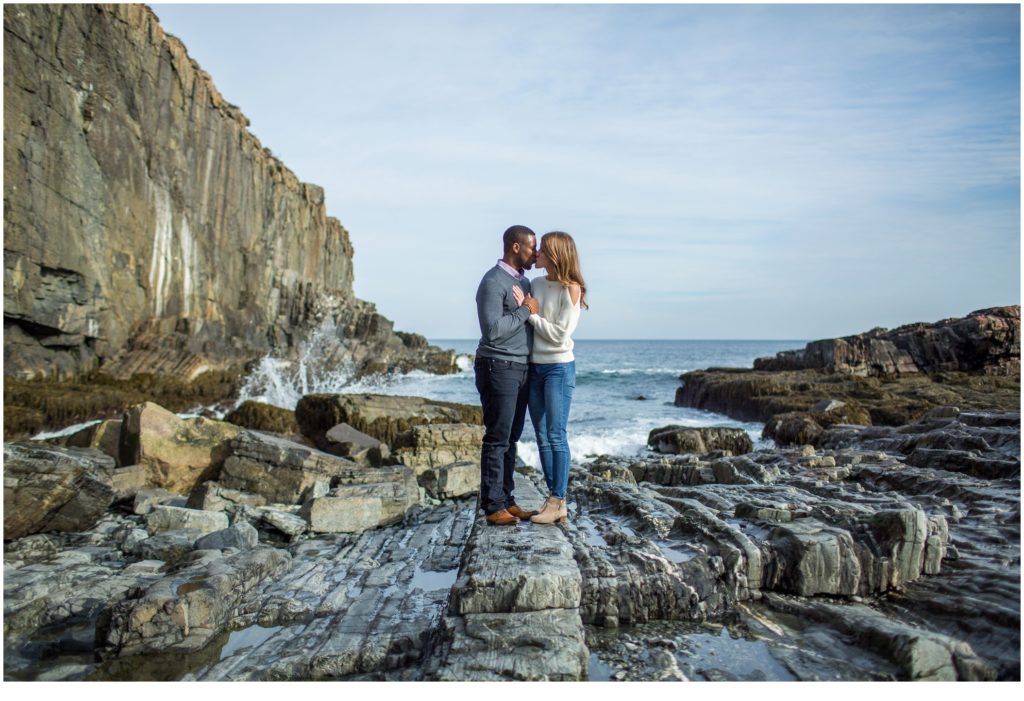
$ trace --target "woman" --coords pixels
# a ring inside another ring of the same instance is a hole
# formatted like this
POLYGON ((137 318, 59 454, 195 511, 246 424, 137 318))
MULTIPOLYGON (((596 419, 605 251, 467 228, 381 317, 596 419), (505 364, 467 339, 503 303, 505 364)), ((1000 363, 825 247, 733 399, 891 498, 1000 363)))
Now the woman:
POLYGON ((574 342, 571 337, 577 325, 581 307, 586 308, 586 287, 580 269, 577 251, 572 237, 565 232, 549 232, 542 237, 535 265, 547 271, 547 277, 531 280, 532 293, 539 303, 539 311, 528 318, 535 331, 529 366, 529 412, 535 429, 541 464, 549 495, 540 511, 529 520, 535 523, 564 522, 567 517, 566 498, 570 459, 566 429, 575 382, 574 342))

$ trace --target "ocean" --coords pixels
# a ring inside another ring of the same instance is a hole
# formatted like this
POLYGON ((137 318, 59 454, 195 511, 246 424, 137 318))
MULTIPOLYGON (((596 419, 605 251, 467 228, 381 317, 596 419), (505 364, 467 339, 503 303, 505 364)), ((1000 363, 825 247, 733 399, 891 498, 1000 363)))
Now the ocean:
MULTIPOLYGON (((711 367, 751 368, 755 358, 775 355, 779 351, 803 347, 806 341, 626 340, 578 340, 575 345, 577 380, 568 427, 570 449, 575 462, 600 454, 633 456, 645 453, 647 436, 652 429, 672 424, 688 426, 727 426, 745 428, 758 446, 767 445, 759 439, 763 424, 737 421, 720 414, 673 405, 680 373, 711 367)), ((318 368, 316 353, 308 353, 297 365, 285 365, 267 357, 243 388, 239 401, 253 399, 291 409, 303 394, 314 392, 365 392, 417 396, 476 405, 479 401, 470 357, 477 347, 477 339, 430 339, 431 344, 458 352, 461 372, 443 377, 422 372, 379 379, 353 382, 345 368, 318 368)), ((538 465, 532 426, 528 420, 518 449, 525 463, 538 465)))

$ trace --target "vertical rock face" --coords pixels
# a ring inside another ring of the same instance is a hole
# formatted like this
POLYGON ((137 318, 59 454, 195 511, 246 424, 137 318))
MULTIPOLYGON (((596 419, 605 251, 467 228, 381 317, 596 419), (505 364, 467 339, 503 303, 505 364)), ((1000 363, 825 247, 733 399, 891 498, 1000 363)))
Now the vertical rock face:
POLYGON ((188 55, 182 42, 163 31, 154 13, 142 5, 7 5, 4 9, 4 322, 6 374, 21 376, 72 375, 100 365, 113 375, 156 370, 191 377, 203 371, 292 346, 322 321, 335 322, 349 360, 381 370, 404 365, 446 365, 419 336, 393 334, 391 323, 353 296, 352 244, 340 221, 326 216, 323 189, 302 182, 247 130, 248 119, 220 95, 209 76, 188 55), (408 358, 429 356, 426 364, 408 358))

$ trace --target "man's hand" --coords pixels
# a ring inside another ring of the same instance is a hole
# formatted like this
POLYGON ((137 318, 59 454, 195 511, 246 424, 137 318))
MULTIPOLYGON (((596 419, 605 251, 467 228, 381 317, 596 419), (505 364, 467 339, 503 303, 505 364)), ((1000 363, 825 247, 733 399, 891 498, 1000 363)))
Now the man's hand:
POLYGON ((538 300, 531 295, 527 295, 524 299, 523 303, 530 309, 531 314, 535 314, 539 313, 540 305, 538 300))
POLYGON ((512 287, 512 293, 515 301, 517 305, 522 305, 524 300, 525 296, 522 290, 517 284, 512 287))

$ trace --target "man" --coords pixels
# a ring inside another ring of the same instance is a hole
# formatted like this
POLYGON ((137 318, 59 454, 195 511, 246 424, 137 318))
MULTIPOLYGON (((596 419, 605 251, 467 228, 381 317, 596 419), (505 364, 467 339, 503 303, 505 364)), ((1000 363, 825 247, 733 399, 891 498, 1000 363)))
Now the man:
POLYGON ((539 303, 531 295, 530 281, 523 275, 535 262, 536 234, 527 227, 516 225, 507 229, 503 234, 504 256, 483 277, 477 291, 476 300, 481 339, 476 353, 475 370, 476 385, 481 398, 485 427, 481 457, 481 505, 491 525, 512 525, 537 513, 520 508, 513 497, 516 444, 523 431, 528 398, 528 361, 533 339, 533 328, 526 320, 539 310, 539 303), (516 302, 513 292, 515 286, 525 295, 521 304, 516 302))

